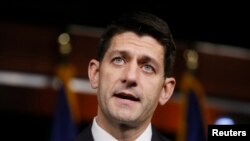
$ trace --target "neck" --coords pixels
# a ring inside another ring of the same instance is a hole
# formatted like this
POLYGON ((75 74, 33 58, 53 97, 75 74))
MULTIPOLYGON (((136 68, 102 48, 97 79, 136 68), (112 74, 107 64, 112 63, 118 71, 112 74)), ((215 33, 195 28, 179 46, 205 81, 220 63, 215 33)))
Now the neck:
POLYGON ((150 120, 147 121, 142 124, 126 124, 112 121, 109 119, 108 119, 101 115, 103 114, 98 114, 96 121, 98 125, 109 133, 118 140, 121 141, 134 141, 143 133, 150 123, 150 120))

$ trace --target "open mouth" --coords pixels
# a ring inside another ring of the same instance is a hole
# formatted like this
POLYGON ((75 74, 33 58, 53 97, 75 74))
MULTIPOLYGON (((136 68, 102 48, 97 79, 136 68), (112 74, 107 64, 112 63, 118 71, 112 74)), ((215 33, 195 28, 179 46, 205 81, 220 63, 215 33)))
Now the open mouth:
POLYGON ((119 98, 133 101, 140 101, 140 99, 130 94, 122 93, 117 93, 119 94, 114 94, 114 96, 119 98))

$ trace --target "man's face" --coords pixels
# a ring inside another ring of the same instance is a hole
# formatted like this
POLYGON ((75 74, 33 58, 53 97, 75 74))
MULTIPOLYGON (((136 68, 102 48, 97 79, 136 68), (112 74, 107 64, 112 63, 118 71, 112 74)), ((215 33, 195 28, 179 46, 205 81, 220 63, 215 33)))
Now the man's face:
POLYGON ((149 36, 139 36, 130 31, 114 36, 108 49, 102 61, 98 66, 98 68, 95 74, 94 82, 92 82, 92 87, 97 88, 97 96, 99 105, 98 116, 102 116, 109 120, 114 121, 118 123, 136 125, 145 122, 149 123, 152 117, 153 113, 159 102, 163 105, 171 96, 175 82, 171 77, 169 82, 164 77, 164 49, 155 39, 149 36), (168 86, 165 86, 167 82, 168 86))

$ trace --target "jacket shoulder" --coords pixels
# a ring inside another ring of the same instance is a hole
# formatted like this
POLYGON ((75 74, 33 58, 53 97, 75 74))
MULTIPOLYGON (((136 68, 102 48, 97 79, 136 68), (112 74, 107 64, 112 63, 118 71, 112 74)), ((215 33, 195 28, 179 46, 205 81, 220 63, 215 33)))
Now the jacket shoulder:
POLYGON ((172 141, 170 139, 165 136, 160 132, 153 126, 152 127, 152 141, 172 141))
POLYGON ((80 134, 75 137, 72 141, 94 141, 93 136, 91 130, 92 124, 89 125, 84 129, 80 132, 80 134))

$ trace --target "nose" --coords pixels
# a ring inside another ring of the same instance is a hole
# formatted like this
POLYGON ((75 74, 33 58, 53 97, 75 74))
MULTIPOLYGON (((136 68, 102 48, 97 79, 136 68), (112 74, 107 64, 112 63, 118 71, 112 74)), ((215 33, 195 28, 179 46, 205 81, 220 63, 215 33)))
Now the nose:
POLYGON ((124 74, 122 79, 122 83, 125 83, 127 87, 136 87, 138 84, 137 83, 139 75, 137 64, 138 63, 131 63, 129 64, 128 64, 126 68, 124 70, 124 74))

